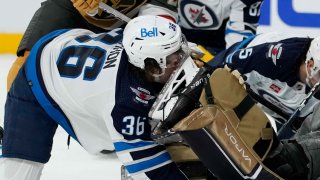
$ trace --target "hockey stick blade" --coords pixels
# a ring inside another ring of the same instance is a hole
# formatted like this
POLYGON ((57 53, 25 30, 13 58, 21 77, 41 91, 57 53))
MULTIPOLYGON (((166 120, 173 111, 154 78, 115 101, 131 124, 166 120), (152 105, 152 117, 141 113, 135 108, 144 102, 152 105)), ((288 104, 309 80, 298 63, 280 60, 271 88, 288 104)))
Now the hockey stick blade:
POLYGON ((118 18, 128 23, 131 19, 122 13, 118 11, 110 6, 102 2, 99 3, 99 8, 100 8, 106 12, 113 15, 118 18))
POLYGON ((290 126, 292 126, 291 125, 299 114, 300 112, 305 106, 309 100, 320 88, 320 81, 316 83, 304 99, 290 117, 287 122, 286 121, 280 129, 279 129, 278 133, 278 137, 281 141, 281 139, 285 139, 290 138, 290 134, 292 134, 290 126))

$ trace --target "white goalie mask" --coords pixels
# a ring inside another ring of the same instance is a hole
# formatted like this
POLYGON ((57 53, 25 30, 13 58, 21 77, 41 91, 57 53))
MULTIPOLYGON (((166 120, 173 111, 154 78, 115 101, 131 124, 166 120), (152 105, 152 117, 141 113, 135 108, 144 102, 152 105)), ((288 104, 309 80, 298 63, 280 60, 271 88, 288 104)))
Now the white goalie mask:
MULTIPOLYGON (((316 37, 318 38, 313 39, 310 46, 308 51, 307 53, 306 62, 305 60, 306 65, 307 65, 309 61, 313 60, 314 62, 314 64, 312 68, 310 74, 306 68, 307 76, 306 81, 309 86, 311 86, 310 80, 313 78, 314 80, 318 82, 320 79, 320 37, 316 37)), ((306 67, 307 69, 307 66, 306 67)))
POLYGON ((184 60, 180 67, 173 73, 161 91, 151 108, 148 115, 153 120, 149 121, 152 127, 152 132, 151 136, 153 139, 157 139, 165 137, 174 133, 170 129, 177 123, 182 119, 187 116, 190 112, 199 106, 199 99, 204 85, 207 84, 209 78, 213 70, 213 68, 205 64, 202 68, 198 68, 190 56, 184 60))
POLYGON ((179 97, 178 98, 178 93, 179 93, 187 87, 194 79, 199 70, 199 69, 190 56, 189 57, 188 56, 183 62, 179 68, 172 74, 170 78, 164 86, 150 110, 149 113, 149 117, 150 117, 154 120, 165 120, 171 112, 171 111, 179 97))
POLYGON ((159 65, 163 72, 166 67, 167 61, 167 57, 182 49, 187 49, 187 47, 183 47, 186 42, 179 26, 171 21, 165 18, 158 16, 152 16, 139 16, 131 20, 126 26, 124 30, 123 36, 123 45, 125 50, 128 55, 130 63, 139 68, 145 69, 145 64, 144 59, 151 58, 155 60, 159 65))

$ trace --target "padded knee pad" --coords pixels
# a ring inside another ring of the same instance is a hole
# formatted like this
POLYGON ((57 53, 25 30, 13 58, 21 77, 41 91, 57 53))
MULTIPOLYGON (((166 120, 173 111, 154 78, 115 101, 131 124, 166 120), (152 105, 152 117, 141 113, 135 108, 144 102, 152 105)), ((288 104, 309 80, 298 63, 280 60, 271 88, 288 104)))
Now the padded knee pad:
POLYGON ((166 144, 166 148, 170 155, 172 159, 177 165, 180 170, 190 179, 207 179, 207 175, 208 171, 207 169, 192 150, 192 149, 185 144, 184 144, 180 142, 175 142, 177 143, 166 144))

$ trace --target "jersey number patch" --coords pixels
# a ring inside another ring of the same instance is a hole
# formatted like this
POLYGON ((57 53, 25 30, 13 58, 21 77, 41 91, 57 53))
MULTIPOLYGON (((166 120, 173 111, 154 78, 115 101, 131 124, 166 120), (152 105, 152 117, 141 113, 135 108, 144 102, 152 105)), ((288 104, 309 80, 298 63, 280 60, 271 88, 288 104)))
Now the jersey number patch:
POLYGON ((83 43, 83 45, 70 46, 63 49, 60 54, 57 62, 57 66, 61 77, 72 78, 76 78, 83 74, 83 80, 91 81, 96 79, 102 68, 107 54, 106 50, 97 46, 90 46, 84 43, 91 41, 98 41, 108 45, 115 44, 119 42, 122 38, 122 34, 117 31, 113 31, 112 33, 105 33, 100 35, 96 37, 92 37, 87 35, 80 36, 75 39, 80 43, 83 43))
POLYGON ((122 134, 131 135, 136 135, 138 136, 143 134, 144 132, 144 128, 145 122, 147 119, 146 117, 142 117, 138 116, 136 119, 134 116, 127 116, 123 118, 123 123, 125 124, 125 128, 123 128, 121 132, 122 134))

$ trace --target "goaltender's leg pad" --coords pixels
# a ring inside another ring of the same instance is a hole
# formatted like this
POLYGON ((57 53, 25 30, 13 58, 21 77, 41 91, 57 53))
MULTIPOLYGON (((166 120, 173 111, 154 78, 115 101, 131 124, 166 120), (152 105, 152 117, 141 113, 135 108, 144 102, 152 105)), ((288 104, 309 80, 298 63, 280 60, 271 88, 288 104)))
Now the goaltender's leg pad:
POLYGON ((177 165, 180 170, 190 179, 207 179, 207 169, 192 150, 192 149, 183 143, 181 142, 178 142, 174 143, 166 144, 166 148, 170 155, 172 159, 177 165))
POLYGON ((277 179, 281 178, 263 165, 262 162, 270 150, 273 144, 274 132, 268 119, 263 112, 248 95, 242 84, 240 84, 238 78, 226 69, 216 69, 213 73, 209 80, 210 82, 210 87, 214 100, 214 104, 208 104, 206 98, 207 91, 203 90, 200 100, 203 106, 195 110, 187 117, 174 126, 174 130, 180 133, 198 156, 201 161, 220 179, 230 178, 235 179, 248 178, 253 179, 260 178, 277 179))

